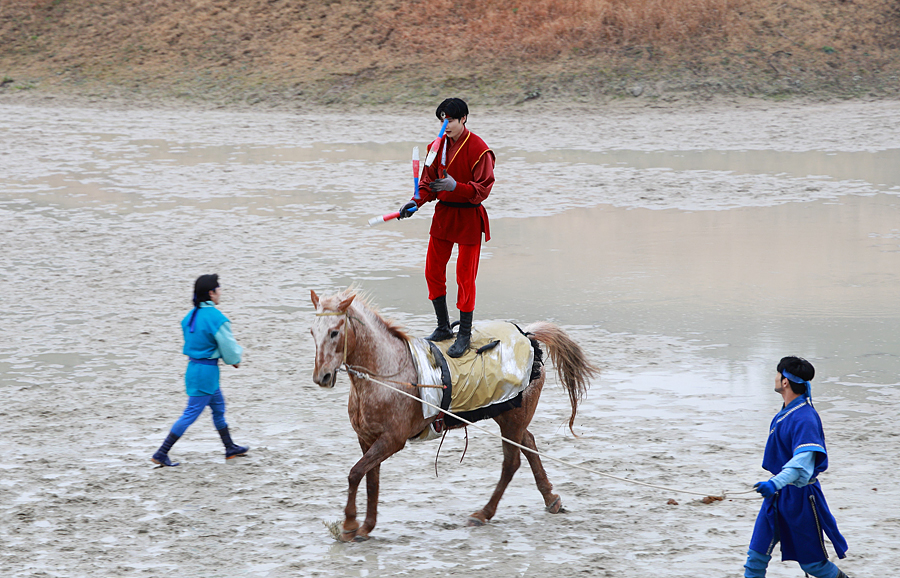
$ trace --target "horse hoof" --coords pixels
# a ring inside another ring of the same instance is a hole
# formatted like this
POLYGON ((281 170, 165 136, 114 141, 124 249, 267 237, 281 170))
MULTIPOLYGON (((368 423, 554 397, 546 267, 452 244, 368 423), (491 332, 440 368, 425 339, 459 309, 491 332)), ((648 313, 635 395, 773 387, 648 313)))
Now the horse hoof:
POLYGON ((369 540, 370 538, 368 535, 358 534, 353 537, 353 541, 356 542, 363 542, 369 540))
POLYGON ((562 505, 561 498, 556 495, 554 500, 546 506, 546 510, 550 513, 555 514, 562 512, 564 512, 562 505))
POLYGON ((358 523, 354 523, 348 528, 342 528, 339 538, 341 542, 347 542, 354 541, 357 536, 360 527, 358 523))
POLYGON ((481 512, 477 512, 477 513, 470 515, 467 520, 467 526, 472 527, 477 527, 484 526, 487 522, 487 520, 481 512))

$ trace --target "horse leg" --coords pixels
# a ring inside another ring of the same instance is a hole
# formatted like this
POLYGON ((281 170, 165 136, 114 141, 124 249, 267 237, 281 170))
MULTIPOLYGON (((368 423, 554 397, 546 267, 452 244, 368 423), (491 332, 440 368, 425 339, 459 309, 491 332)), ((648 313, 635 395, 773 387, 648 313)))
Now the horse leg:
MULTIPOLYGON (((487 505, 482 509, 470 515, 468 522, 469 526, 482 526, 495 515, 498 504, 509 483, 520 465, 521 461, 519 448, 503 441, 503 448, 504 458, 502 468, 501 477, 487 505)), ((514 410, 493 418, 500 426, 502 436, 515 441, 522 438, 522 425, 516 420, 510 418, 509 414, 515 414, 514 410)))
MULTIPOLYGON (((562 503, 560 497, 552 492, 552 485, 549 480, 543 466, 539 455, 531 452, 523 452, 531 467, 538 488, 545 502, 545 506, 548 512, 556 514, 562 511, 562 503)), ((533 435, 526 429, 520 443, 532 450, 537 451, 535 440, 533 435)))
POLYGON ((377 513, 377 499, 379 475, 377 470, 373 477, 369 475, 371 471, 379 466, 381 462, 403 448, 404 442, 398 444, 386 436, 381 436, 366 449, 366 443, 360 438, 360 444, 364 451, 364 455, 351 469, 348 479, 348 498, 345 510, 345 517, 340 538, 343 541, 352 541, 360 532, 360 526, 357 520, 356 495, 363 476, 367 476, 367 512, 365 532, 360 538, 365 539, 374 526, 377 513))
POLYGON ((377 522, 377 509, 379 489, 380 471, 380 464, 377 464, 367 472, 366 476, 367 504, 366 517, 364 523, 355 536, 355 540, 360 541, 368 539, 369 534, 374 528, 377 522))

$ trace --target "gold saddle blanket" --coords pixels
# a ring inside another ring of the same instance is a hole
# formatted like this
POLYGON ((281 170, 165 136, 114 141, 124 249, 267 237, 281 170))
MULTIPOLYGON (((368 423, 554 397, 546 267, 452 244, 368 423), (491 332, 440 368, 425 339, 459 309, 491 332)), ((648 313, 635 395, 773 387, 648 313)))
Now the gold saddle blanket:
MULTIPOLYGON (((423 414, 426 419, 435 416, 445 410, 458 415, 514 400, 529 384, 534 360, 534 350, 530 340, 514 323, 497 321, 474 322, 469 347, 460 358, 450 358, 446 352, 455 341, 431 342, 422 338, 412 338, 408 342, 417 371, 419 385, 439 385, 445 388, 419 387, 419 394, 423 402, 423 414)), ((414 440, 432 439, 438 436, 432 425, 414 440)))

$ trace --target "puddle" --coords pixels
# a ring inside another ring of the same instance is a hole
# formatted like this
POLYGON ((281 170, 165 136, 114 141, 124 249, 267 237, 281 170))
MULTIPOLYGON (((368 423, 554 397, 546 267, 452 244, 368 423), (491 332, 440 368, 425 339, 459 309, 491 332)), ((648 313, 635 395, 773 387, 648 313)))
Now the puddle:
POLYGON ((900 189, 900 148, 871 152, 806 151, 802 152, 761 150, 703 150, 643 151, 620 150, 598 151, 567 149, 534 152, 499 149, 498 154, 499 159, 521 160, 528 163, 563 163, 625 166, 640 169, 665 168, 678 171, 726 171, 738 174, 758 174, 789 175, 795 177, 822 176, 835 180, 864 181, 876 186, 888 189, 900 189))
MULTIPOLYGON (((675 336, 693 344, 701 356, 732 365, 736 361, 765 364, 792 351, 815 359, 842 382, 894 383, 900 359, 892 334, 900 313, 895 297, 900 265, 900 213, 896 196, 875 192, 900 189, 900 149, 868 151, 688 150, 650 151, 549 148, 534 151, 503 145, 497 148, 500 177, 529 184, 526 188, 498 185, 488 203, 494 239, 484 246, 479 281, 478 316, 529 321, 539 318, 616 333, 675 336), (701 198, 691 196, 692 178, 704 192, 701 198), (547 180, 547 191, 531 186, 547 180), (848 187, 858 194, 841 194, 848 187)), ((100 220, 188 210, 223 212, 238 220, 244 215, 292 220, 313 225, 334 224, 349 251, 320 249, 317 262, 334 267, 333 284, 362 282, 383 309, 428 316, 421 273, 430 215, 373 229, 361 226, 362 219, 381 209, 388 211, 403 198, 396 185, 404 179, 410 142, 335 142, 307 140, 300 146, 259 142, 229 145, 178 138, 129 138, 128 134, 86 131, 78 136, 86 147, 50 161, 45 153, 29 172, 33 179, 7 181, 2 207, 64 219, 85 208, 100 220), (385 269, 377 254, 394 252, 405 245, 408 258, 385 269), (349 255, 355 264, 353 274, 339 274, 349 255), (360 242, 368 245, 369 257, 359 253, 360 242)), ((80 362, 77 354, 55 353, 31 358, 72 367, 80 362)), ((303 307, 261 304, 255 307, 283 313, 300 313, 303 307)), ((30 263, 35 271, 64 269, 56 260, 30 263)), ((84 324, 83 316, 57 316, 58 325, 84 324)), ((303 282, 283 285, 302 291, 303 282)), ((311 235, 336 233, 327 227, 311 235)), ((290 263, 290 250, 280 253, 290 263)))
MULTIPOLYGON (((569 325, 588 325, 613 332, 680 336, 706 348, 701 355, 723 361, 748 359, 767 366, 784 355, 800 354, 816 360, 821 371, 837 375, 858 374, 857 380, 873 383, 895 383, 900 357, 893 334, 900 317, 896 289, 900 284, 900 199, 891 195, 843 196, 837 202, 789 203, 780 206, 697 212, 601 207, 574 210, 538 219, 502 219, 492 223, 493 240, 484 246, 478 282, 478 312, 488 318, 508 318, 526 322, 545 318, 569 325)), ((385 286, 378 291, 382 305, 403 309, 409 298, 410 279, 397 277, 368 284, 385 286)))

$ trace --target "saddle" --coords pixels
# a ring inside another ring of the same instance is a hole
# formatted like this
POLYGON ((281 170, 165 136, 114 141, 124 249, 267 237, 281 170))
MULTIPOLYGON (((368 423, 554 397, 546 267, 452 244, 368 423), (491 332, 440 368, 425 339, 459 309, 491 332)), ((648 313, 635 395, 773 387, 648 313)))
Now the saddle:
POLYGON ((539 374, 542 355, 536 341, 532 341, 515 324, 507 322, 487 321, 474 323, 468 350, 460 358, 452 358, 445 354, 454 341, 433 342, 420 338, 411 338, 408 343, 418 374, 418 383, 422 385, 440 385, 444 388, 418 387, 420 399, 441 408, 441 410, 422 403, 424 417, 428 418, 441 414, 438 419, 411 440, 422 441, 437 438, 443 429, 462 426, 463 422, 442 412, 449 411, 471 422, 494 417, 510 409, 521 406, 521 395, 532 379, 536 368, 539 374))

